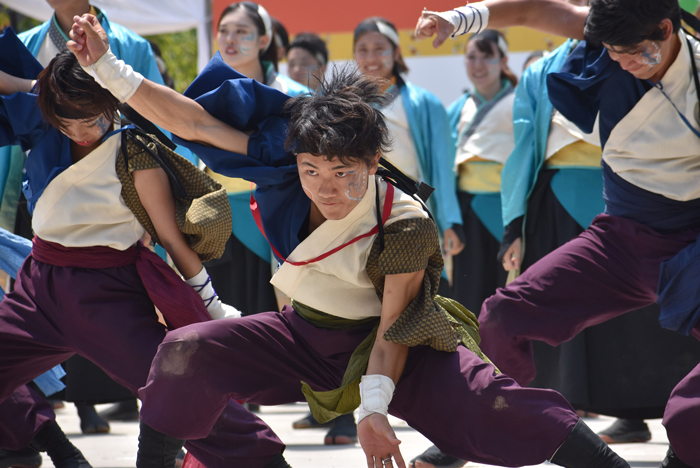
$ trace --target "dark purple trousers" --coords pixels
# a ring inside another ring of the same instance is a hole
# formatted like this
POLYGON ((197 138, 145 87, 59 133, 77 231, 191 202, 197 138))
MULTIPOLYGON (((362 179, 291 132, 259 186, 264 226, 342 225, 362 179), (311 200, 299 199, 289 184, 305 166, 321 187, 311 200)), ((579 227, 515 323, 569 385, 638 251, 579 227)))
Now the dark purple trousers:
MULTIPOLYGON (((265 431, 250 424, 252 415, 236 404, 230 403, 230 398, 266 405, 275 405, 303 400, 300 381, 307 382, 314 390, 330 390, 339 386, 351 354, 371 330, 364 326, 343 330, 320 329, 305 321, 288 306, 282 313, 270 312, 245 317, 191 325, 170 332, 160 347, 152 365, 148 384, 138 392, 143 402, 142 420, 158 430, 179 438, 196 439, 209 434, 228 438, 241 455, 213 464, 206 464, 207 468, 262 468, 272 455, 284 448, 265 431), (254 458, 246 447, 251 441, 269 441, 267 446, 260 445, 254 458)), ((572 430, 578 418, 564 398, 555 391, 521 387, 507 375, 495 375, 493 366, 485 363, 466 348, 460 347, 458 352, 448 353, 423 346, 410 349, 406 366, 389 408, 391 414, 403 419, 445 451, 455 456, 477 462, 508 466, 534 465, 550 458, 572 430)))
POLYGON ((40 395, 28 386, 24 385, 16 390, 4 401, 0 405, 0 448, 15 450, 26 447, 37 432, 47 424, 55 422, 55 414, 51 405, 40 395))
MULTIPOLYGON (((623 218, 599 214, 587 230, 579 236, 538 261, 516 280, 485 301, 480 315, 482 343, 481 347, 500 369, 522 385, 529 383, 535 375, 531 340, 541 340, 554 347, 569 340, 585 328, 605 321, 627 312, 653 304, 657 297, 656 293, 660 263, 672 257, 695 240, 700 228, 672 234, 661 234, 639 223, 623 218)), ((700 450, 696 450, 700 429, 700 364, 675 388, 667 405, 664 420, 671 444, 681 460, 690 465, 700 467, 700 450)))
MULTIPOLYGON (((145 384, 153 357, 166 334, 164 326, 158 322, 158 317, 134 265, 100 269, 58 267, 39 262, 29 257, 20 270, 14 291, 8 294, 0 304, 0 448, 18 449, 27 445, 42 426, 52 418, 50 409, 37 395, 27 391, 26 383, 77 353, 92 361, 118 382, 135 393, 145 384)), ((213 459, 219 460, 228 454, 225 440, 210 437, 187 443, 188 448, 197 452, 206 466, 215 466, 213 459)), ((264 433, 265 426, 254 418, 249 418, 254 429, 264 433)), ((176 415, 180 408, 173 407, 168 410, 176 415)))

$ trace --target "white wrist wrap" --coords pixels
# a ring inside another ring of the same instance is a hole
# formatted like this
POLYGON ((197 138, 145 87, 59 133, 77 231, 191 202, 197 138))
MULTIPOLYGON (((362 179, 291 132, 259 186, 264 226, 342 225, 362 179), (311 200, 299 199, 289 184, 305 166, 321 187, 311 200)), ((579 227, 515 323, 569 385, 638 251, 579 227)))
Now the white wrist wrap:
POLYGON ((437 15, 453 24, 454 28, 452 37, 462 35, 470 32, 479 33, 488 27, 489 9, 481 2, 476 3, 471 4, 449 11, 437 13, 437 15))
POLYGON ((366 417, 373 413, 379 413, 385 416, 388 414, 388 407, 392 399, 395 387, 393 380, 386 376, 378 374, 372 375, 365 375, 361 377, 360 388, 361 401, 357 424, 366 417))
POLYGON ((211 280, 205 268, 202 266, 202 270, 196 275, 186 281, 202 298, 209 313, 213 319, 218 319, 232 317, 241 317, 241 312, 234 307, 221 302, 212 285, 211 280))
POLYGON ((109 49, 95 64, 82 68, 89 74, 104 88, 111 92, 121 103, 125 102, 132 97, 142 82, 144 78, 140 73, 134 71, 132 67, 116 57, 109 49))

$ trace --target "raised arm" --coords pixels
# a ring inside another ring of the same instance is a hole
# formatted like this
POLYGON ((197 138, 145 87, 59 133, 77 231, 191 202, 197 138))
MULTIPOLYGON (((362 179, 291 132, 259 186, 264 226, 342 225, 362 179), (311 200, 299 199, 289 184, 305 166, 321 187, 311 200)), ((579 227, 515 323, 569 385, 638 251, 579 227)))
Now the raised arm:
POLYGON ((18 92, 30 92, 35 83, 35 80, 20 78, 10 75, 4 72, 0 71, 0 95, 9 95, 18 92))
POLYGON ((486 0, 482 2, 472 2, 468 5, 448 12, 435 12, 424 10, 417 23, 415 35, 419 40, 436 36, 433 42, 434 47, 438 47, 454 32, 459 35, 469 32, 476 32, 487 27, 494 29, 516 26, 524 26, 544 32, 577 39, 582 39, 588 7, 578 7, 561 0, 486 0))
POLYGON ((248 136, 242 132, 214 118, 197 103, 169 88, 149 81, 113 56, 109 50, 109 42, 106 34, 93 14, 74 17, 75 22, 70 33, 72 39, 67 46, 77 57, 81 65, 95 77, 99 83, 121 100, 127 103, 144 117, 159 126, 186 140, 199 142, 237 153, 247 154, 248 136))

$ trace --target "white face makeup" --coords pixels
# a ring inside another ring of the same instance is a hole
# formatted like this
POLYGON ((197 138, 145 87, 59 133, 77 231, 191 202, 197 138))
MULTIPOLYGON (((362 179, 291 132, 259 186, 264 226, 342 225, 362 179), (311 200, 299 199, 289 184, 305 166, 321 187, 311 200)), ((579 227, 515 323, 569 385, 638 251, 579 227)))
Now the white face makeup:
POLYGON ((364 162, 359 161, 346 164, 342 163, 336 158, 329 161, 319 156, 314 156, 309 153, 300 153, 297 157, 297 161, 300 180, 305 193, 314 203, 325 219, 334 220, 342 219, 350 213, 365 196, 370 178, 369 176, 376 173, 376 165, 368 168, 364 162))
POLYGON ((233 68, 237 68, 254 61, 258 60, 259 52, 263 46, 262 38, 259 33, 257 28, 246 12, 242 9, 238 9, 224 16, 220 23, 217 34, 217 42, 222 56, 225 62, 233 68))
POLYGON ((378 32, 369 32, 361 35, 357 41, 354 50, 354 57, 359 69, 363 74, 381 77, 389 80, 393 74, 393 69, 397 54, 398 49, 394 49, 393 45, 387 37, 378 32))

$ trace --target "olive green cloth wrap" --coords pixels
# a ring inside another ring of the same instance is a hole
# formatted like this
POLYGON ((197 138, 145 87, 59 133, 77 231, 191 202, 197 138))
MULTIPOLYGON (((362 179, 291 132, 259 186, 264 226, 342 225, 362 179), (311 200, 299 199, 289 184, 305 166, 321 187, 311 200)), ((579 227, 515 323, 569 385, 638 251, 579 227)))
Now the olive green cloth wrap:
MULTIPOLYGON (((383 296, 384 278, 387 274, 398 274, 425 270, 423 286, 417 296, 384 335, 385 340, 410 347, 426 345, 440 351, 455 352, 460 343, 486 362, 491 363, 479 348, 479 325, 475 315, 453 300, 436 295, 443 263, 439 245, 437 230, 433 221, 428 219, 406 219, 385 227, 385 246, 382 251, 376 239, 369 254, 366 269, 381 301, 383 296)), ((339 388, 331 391, 313 391, 307 383, 302 382, 302 391, 316 420, 323 423, 353 411, 360 406, 359 382, 367 367, 379 324, 379 317, 372 317, 361 320, 350 320, 325 313, 293 301, 292 306, 299 315, 314 326, 327 329, 345 329, 362 325, 374 324, 373 329, 353 353, 339 388)))
MULTIPOLYGON (((117 176, 122 184, 122 198, 155 243, 161 243, 154 226, 138 195, 131 173, 138 171, 160 167, 159 162, 154 159, 153 153, 157 153, 185 191, 179 194, 173 189, 176 221, 188 244, 198 255, 202 262, 221 257, 232 230, 232 216, 226 191, 222 186, 186 159, 165 146, 153 135, 140 134, 132 135, 127 128, 121 141, 127 145, 117 154, 116 167, 117 176), (124 160, 126 152, 128 162, 124 160)), ((173 181, 169 179, 172 187, 173 181)))

